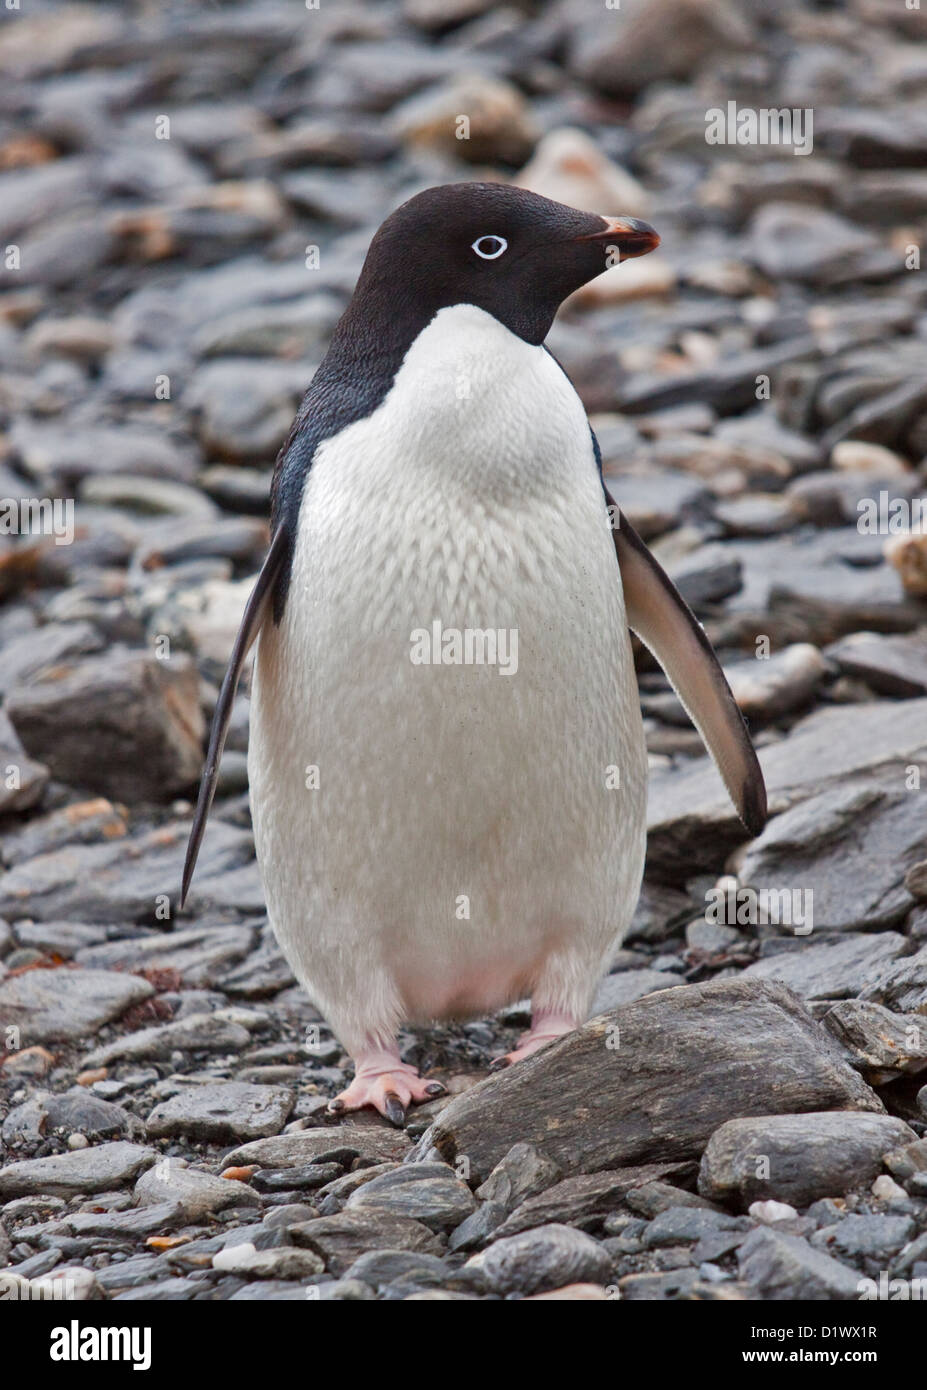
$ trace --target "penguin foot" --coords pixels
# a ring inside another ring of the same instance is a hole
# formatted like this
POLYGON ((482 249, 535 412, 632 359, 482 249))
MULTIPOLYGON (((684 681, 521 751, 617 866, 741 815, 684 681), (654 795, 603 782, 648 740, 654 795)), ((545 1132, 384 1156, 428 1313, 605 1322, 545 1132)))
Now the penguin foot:
POLYGON ((577 1020, 560 1015, 540 1014, 532 1020, 532 1029, 520 1038, 518 1047, 511 1052, 493 1059, 490 1066, 490 1073, 498 1072, 519 1061, 523 1060, 557 1039, 575 1030, 579 1025, 577 1020))
POLYGON ((414 1067, 403 1063, 396 1057, 383 1066, 382 1061, 369 1063, 358 1062, 355 1078, 348 1087, 329 1103, 328 1110, 334 1115, 371 1106, 396 1126, 403 1126, 408 1105, 434 1099, 444 1093, 446 1088, 439 1082, 422 1078, 414 1067))

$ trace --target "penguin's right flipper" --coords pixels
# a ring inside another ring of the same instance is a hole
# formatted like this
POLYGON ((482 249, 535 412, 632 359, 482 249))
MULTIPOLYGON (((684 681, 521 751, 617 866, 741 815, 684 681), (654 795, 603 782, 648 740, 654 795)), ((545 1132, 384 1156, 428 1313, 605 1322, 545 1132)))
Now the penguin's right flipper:
POLYGON ((767 820, 767 798, 763 775, 745 723, 716 656, 700 623, 633 527, 605 489, 625 598, 627 623, 658 660, 717 765, 739 817, 751 836, 759 835, 767 820))
POLYGON ((270 608, 276 583, 288 552, 288 535, 281 525, 275 533, 265 560, 247 604, 234 644, 213 716, 207 755, 184 864, 180 905, 182 909, 187 896, 216 788, 219 766, 228 730, 234 699, 244 662, 270 608))

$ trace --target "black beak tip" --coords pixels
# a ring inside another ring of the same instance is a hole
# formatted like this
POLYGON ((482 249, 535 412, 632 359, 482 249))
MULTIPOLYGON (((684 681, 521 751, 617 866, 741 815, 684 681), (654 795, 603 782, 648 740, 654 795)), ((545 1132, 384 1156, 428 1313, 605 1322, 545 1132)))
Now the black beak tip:
POLYGON ((656 249, 660 244, 661 238, 654 228, 648 223, 640 219, 629 217, 604 218, 606 226, 597 238, 617 246, 623 260, 644 255, 656 249))

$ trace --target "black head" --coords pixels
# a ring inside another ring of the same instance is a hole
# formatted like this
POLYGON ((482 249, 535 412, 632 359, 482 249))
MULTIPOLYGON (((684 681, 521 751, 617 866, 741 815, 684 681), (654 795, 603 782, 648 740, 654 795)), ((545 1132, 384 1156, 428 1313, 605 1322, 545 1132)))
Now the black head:
POLYGON ((629 217, 608 217, 571 208, 517 187, 490 183, 462 183, 431 188, 410 199, 387 218, 372 241, 355 293, 354 306, 367 314, 413 317, 427 323, 441 308, 464 303, 479 306, 529 343, 539 344, 547 335, 559 305, 574 291, 620 260, 645 254, 660 244, 658 234, 646 223, 629 217))

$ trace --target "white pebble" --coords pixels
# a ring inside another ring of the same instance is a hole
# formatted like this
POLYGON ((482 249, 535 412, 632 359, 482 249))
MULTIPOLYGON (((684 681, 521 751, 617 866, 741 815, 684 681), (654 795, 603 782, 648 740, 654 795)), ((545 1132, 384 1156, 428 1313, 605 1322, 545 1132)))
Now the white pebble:
POLYGON ((85 1135, 76 1131, 70 1135, 67 1142, 70 1150, 81 1150, 89 1146, 89 1141, 85 1135))
POLYGON ((748 1209, 748 1214, 755 1219, 765 1224, 769 1224, 779 1221, 792 1219, 796 1218, 798 1214, 795 1208, 788 1204, 773 1200, 766 1200, 753 1202, 748 1209))
POLYGON ((874 1197, 881 1201, 891 1202, 901 1200, 907 1200, 907 1192, 890 1176, 884 1173, 874 1180, 871 1190, 874 1197))
POLYGON ((213 1256, 212 1264, 215 1269, 230 1271, 247 1267, 249 1260, 257 1253, 253 1243, 246 1242, 237 1245, 226 1247, 219 1251, 213 1256))

